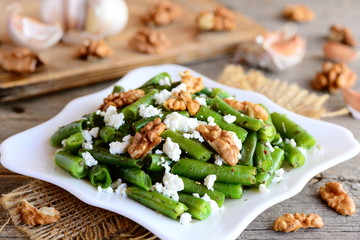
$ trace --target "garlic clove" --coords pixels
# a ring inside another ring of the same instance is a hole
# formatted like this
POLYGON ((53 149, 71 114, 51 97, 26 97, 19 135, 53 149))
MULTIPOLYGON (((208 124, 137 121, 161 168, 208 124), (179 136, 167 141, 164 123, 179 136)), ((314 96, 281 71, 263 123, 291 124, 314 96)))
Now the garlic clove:
POLYGON ((358 55, 356 51, 352 48, 344 44, 334 41, 327 41, 323 46, 323 50, 325 55, 327 59, 339 62, 349 62, 355 59, 358 55))
POLYGON ((102 37, 110 36, 119 32, 126 26, 128 19, 128 8, 124 0, 88 0, 88 7, 85 25, 85 31, 87 31, 101 36, 102 37))
POLYGON ((90 39, 91 40, 98 40, 103 39, 99 36, 89 32, 83 31, 70 30, 65 33, 62 39, 62 41, 66 44, 73 45, 77 45, 79 46, 83 44, 84 40, 90 39))
POLYGON ((85 25, 86 14, 87 4, 88 0, 63 0, 64 4, 65 23, 66 29, 67 30, 83 30, 85 25))
POLYGON ((42 0, 40 8, 41 20, 48 24, 60 24, 63 29, 65 29, 65 18, 64 9, 65 7, 63 3, 63 0, 42 0))
POLYGON ((342 91, 344 99, 348 106, 349 110, 352 114, 353 117, 360 120, 360 92, 358 91, 353 90, 349 88, 343 88, 342 91))
POLYGON ((61 26, 57 24, 55 25, 51 25, 43 23, 35 19, 28 17, 26 17, 16 13, 14 13, 9 16, 7 23, 7 26, 9 34, 11 38, 14 43, 20 46, 26 47, 33 50, 40 50, 51 47, 57 43, 61 39, 63 32, 61 26))

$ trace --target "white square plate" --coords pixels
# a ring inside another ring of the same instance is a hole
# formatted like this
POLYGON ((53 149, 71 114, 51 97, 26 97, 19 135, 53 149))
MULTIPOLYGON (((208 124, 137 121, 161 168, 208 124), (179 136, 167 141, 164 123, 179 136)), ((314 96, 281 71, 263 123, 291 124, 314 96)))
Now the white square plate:
MULTIPOLYGON (((212 215, 204 221, 195 221, 187 225, 182 225, 178 222, 159 214, 129 198, 124 198, 116 195, 100 193, 87 181, 75 179, 62 169, 56 167, 52 159, 56 149, 50 146, 49 141, 50 137, 58 128, 80 118, 85 114, 95 111, 102 102, 102 99, 111 93, 113 86, 93 94, 78 98, 72 101, 57 115, 45 123, 10 137, 1 144, 1 161, 2 165, 12 171, 52 183, 66 190, 88 204, 112 211, 132 219, 146 228, 162 239, 217 239, 234 239, 240 235, 250 222, 266 209, 279 202, 289 198, 300 192, 306 183, 314 176, 320 172, 355 156, 360 150, 360 145, 349 130, 333 124, 304 117, 288 111, 258 93, 236 89, 222 85, 196 72, 191 71, 194 75, 203 77, 205 86, 210 87, 220 87, 235 95, 238 100, 245 100, 263 104, 268 107, 271 112, 275 111, 287 114, 289 118, 300 124, 312 134, 324 151, 321 158, 316 157, 307 159, 305 165, 300 168, 286 172, 283 179, 279 184, 271 184, 269 193, 262 193, 256 190, 246 190, 241 200, 225 200, 225 210, 212 215)), ((122 78, 117 84, 122 86, 129 90, 137 87, 160 72, 168 72, 175 81, 179 79, 178 73, 189 68, 177 65, 161 65, 140 68, 132 71, 122 78)))

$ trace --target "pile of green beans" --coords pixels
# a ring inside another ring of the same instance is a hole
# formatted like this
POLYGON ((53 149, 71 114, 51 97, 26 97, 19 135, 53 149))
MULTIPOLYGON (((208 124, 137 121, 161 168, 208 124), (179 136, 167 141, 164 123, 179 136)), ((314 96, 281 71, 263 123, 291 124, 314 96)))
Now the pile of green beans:
MULTIPOLYGON (((270 113, 266 107, 260 104, 268 114, 268 120, 264 121, 254 118, 234 109, 223 100, 234 96, 220 88, 212 89, 205 87, 197 93, 191 94, 193 98, 204 97, 208 105, 203 105, 193 117, 199 121, 208 121, 212 118, 217 125, 223 130, 233 132, 242 143, 242 147, 239 151, 239 162, 234 166, 230 166, 225 162, 219 163, 218 154, 207 142, 185 136, 182 131, 167 129, 161 134, 162 142, 142 158, 132 159, 125 148, 122 153, 114 153, 110 146, 112 144, 125 144, 125 137, 129 139, 140 132, 145 125, 157 118, 163 120, 174 111, 165 110, 161 105, 156 104, 155 95, 165 90, 170 91, 181 83, 172 81, 171 76, 164 72, 153 77, 144 84, 138 88, 144 91, 146 95, 129 105, 117 108, 117 113, 122 113, 125 123, 116 129, 104 121, 104 114, 95 111, 84 116, 80 119, 57 129, 50 139, 50 144, 59 149, 54 155, 55 164, 66 171, 75 178, 83 178, 99 189, 110 188, 116 180, 120 179, 128 185, 126 192, 127 196, 156 211, 173 219, 179 219, 184 212, 189 212, 194 219, 203 220, 211 216, 211 204, 205 200, 209 197, 221 208, 224 204, 226 198, 241 199, 246 188, 257 188, 261 185, 270 186, 276 171, 282 167, 284 162, 294 168, 300 167, 305 164, 306 158, 298 147, 309 149, 316 145, 316 139, 303 128, 285 115, 276 112, 270 113), (164 188, 163 177, 167 174, 174 174, 183 184, 183 189, 178 192, 178 199, 174 200, 156 188, 155 183, 161 183, 164 188), (179 146, 181 152, 180 161, 172 161, 165 151, 161 151, 164 140, 168 138, 179 146), (149 106, 154 106, 162 110, 159 115, 142 118, 139 109, 140 105, 149 106), (211 188, 203 183, 205 178, 210 175, 216 175, 216 180, 211 188), (235 122, 226 121, 225 114, 234 116, 235 122), (88 138, 91 132, 92 138, 90 142, 88 138)), ((120 86, 115 86, 112 93, 124 92, 124 88, 120 86)), ((176 111, 185 118, 190 118, 188 111, 176 111)))

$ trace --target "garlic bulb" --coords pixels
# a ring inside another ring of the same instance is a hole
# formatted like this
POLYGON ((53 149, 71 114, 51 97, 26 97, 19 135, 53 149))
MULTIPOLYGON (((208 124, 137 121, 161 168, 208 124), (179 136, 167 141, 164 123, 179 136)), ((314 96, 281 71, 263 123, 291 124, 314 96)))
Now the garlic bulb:
POLYGON ((92 33, 101 37, 105 37, 113 35, 124 29, 128 20, 128 8, 124 0, 42 0, 41 15, 44 22, 51 23, 60 23, 65 32, 70 31, 73 33, 77 31, 86 31, 92 33))
POLYGON ((254 41, 243 43, 239 45, 235 56, 235 61, 243 60, 249 64, 275 71, 281 71, 294 66, 302 60, 305 54, 306 46, 306 40, 302 38, 291 29, 286 28, 276 32, 268 32, 257 37, 254 41))

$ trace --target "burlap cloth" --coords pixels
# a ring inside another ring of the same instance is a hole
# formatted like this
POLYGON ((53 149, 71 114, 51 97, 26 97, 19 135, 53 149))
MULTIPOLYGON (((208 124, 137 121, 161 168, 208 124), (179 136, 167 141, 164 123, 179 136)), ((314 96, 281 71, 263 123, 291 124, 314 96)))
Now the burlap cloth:
MULTIPOLYGON (((97 239, 155 239, 158 238, 141 226, 130 220, 122 216, 106 210, 87 205, 62 189, 51 184, 35 180, 4 195, 0 200, 1 205, 8 213, 14 225, 31 239, 97 239), (61 212, 61 219, 56 223, 44 226, 32 226, 22 223, 18 209, 23 199, 37 207, 44 207, 42 206, 54 207, 61 212)), ((301 88, 295 84, 291 84, 277 80, 268 79, 261 72, 253 70, 246 73, 242 67, 238 65, 229 65, 224 70, 220 77, 219 82, 224 84, 243 89, 252 90, 263 94, 275 102, 291 111, 314 118, 339 115, 348 113, 347 109, 340 109, 339 111, 329 112, 324 106, 329 97, 327 94, 321 95, 317 95, 301 88)))

